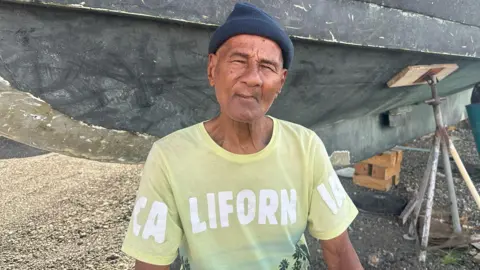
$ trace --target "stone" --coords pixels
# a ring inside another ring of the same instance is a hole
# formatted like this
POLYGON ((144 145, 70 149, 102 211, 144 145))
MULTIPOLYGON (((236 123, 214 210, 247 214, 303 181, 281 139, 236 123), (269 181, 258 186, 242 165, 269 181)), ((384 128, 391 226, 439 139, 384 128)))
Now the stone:
POLYGON ((350 167, 345 168, 341 169, 340 169, 336 171, 337 175, 343 177, 348 178, 352 178, 355 172, 355 169, 350 167))
POLYGON ((480 254, 478 254, 474 256, 473 261, 476 263, 480 264, 480 254))
POLYGON ((120 257, 116 254, 112 254, 110 255, 105 259, 108 261, 110 261, 118 259, 120 257))
POLYGON ((379 257, 375 254, 370 254, 368 257, 368 264, 371 266, 375 267, 375 268, 379 266, 380 261, 379 257))

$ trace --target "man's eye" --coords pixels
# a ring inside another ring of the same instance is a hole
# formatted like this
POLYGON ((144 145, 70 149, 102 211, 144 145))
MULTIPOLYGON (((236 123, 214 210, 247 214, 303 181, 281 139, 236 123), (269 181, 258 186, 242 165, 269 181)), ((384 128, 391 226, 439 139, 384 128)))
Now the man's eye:
POLYGON ((243 60, 234 60, 231 62, 242 63, 242 64, 247 63, 243 60))
POLYGON ((266 65, 262 65, 262 68, 266 68, 272 71, 275 71, 273 67, 266 65))

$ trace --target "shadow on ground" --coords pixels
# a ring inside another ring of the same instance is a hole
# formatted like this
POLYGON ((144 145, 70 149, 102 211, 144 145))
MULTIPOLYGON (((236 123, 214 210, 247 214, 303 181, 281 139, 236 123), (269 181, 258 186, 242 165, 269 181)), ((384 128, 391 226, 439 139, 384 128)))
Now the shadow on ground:
POLYGON ((49 152, 43 150, 28 146, 6 138, 1 136, 0 137, 0 159, 22 158, 35 156, 42 155, 49 152))

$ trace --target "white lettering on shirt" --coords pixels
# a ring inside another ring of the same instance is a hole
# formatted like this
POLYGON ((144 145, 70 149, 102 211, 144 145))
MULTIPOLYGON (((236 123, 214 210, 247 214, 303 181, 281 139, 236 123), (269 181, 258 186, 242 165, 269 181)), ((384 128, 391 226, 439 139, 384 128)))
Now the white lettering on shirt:
POLYGON ((292 224, 296 223, 296 190, 291 188, 290 193, 290 199, 289 199, 287 190, 283 189, 282 191, 281 189, 281 224, 283 225, 287 225, 288 223, 288 217, 290 220, 290 224, 292 224))
POLYGON ((261 224, 266 224, 266 219, 268 219, 269 224, 278 224, 275 214, 278 208, 278 195, 276 191, 274 190, 267 189, 263 190, 260 190, 259 201, 259 214, 258 223, 261 224))
POLYGON ((345 199, 346 199, 347 195, 336 173, 331 171, 328 180, 329 185, 330 189, 333 194, 334 200, 323 183, 316 187, 320 195, 320 196, 327 205, 330 210, 336 215, 342 206, 345 199))
POLYGON ((163 243, 165 240, 165 236, 167 219, 168 209, 165 203, 156 201, 154 201, 151 207, 143 232, 142 237, 147 240, 152 235, 157 243, 163 243))
POLYGON ((147 198, 145 197, 140 197, 136 202, 136 203, 133 210, 133 232, 135 236, 138 236, 140 232, 142 226, 138 223, 138 214, 140 213, 141 209, 145 208, 147 202, 147 198))
POLYGON ((229 214, 233 213, 233 206, 231 205, 226 202, 233 199, 233 192, 231 191, 224 191, 218 193, 219 201, 220 222, 220 223, 222 227, 228 227, 229 225, 229 214))
POLYGON ((346 193, 342 186, 338 177, 336 173, 335 172, 331 172, 329 178, 329 182, 332 192, 337 203, 338 208, 341 208, 346 197, 346 193))
POLYGON ((248 224, 253 221, 255 217, 256 207, 256 198, 255 193, 251 190, 243 190, 238 193, 237 198, 237 216, 240 223, 240 224, 244 225, 248 224), (246 200, 246 205, 245 202, 245 198, 246 200))
POLYGON ((338 213, 338 209, 333 198, 332 198, 330 194, 327 190, 324 184, 319 184, 321 185, 317 186, 317 189, 321 197, 328 207, 332 212, 332 213, 336 215, 338 213))
POLYGON ((214 193, 208 193, 207 196, 208 206, 208 210, 209 224, 210 228, 217 228, 216 212, 215 195, 214 193))
POLYGON ((197 233, 205 231, 207 227, 205 221, 200 221, 198 210, 197 197, 193 197, 189 199, 190 209, 190 216, 192 228, 192 233, 197 233))
MULTIPOLYGON (((231 226, 231 222, 237 221, 230 215, 236 213, 239 225, 247 225, 253 222, 257 219, 257 224, 270 224, 275 225, 279 224, 277 218, 279 214, 281 226, 297 223, 297 193, 295 189, 283 189, 278 191, 271 189, 265 189, 259 190, 258 195, 252 190, 246 189, 235 194, 231 191, 224 191, 216 193, 208 193, 203 198, 197 197, 188 198, 190 210, 190 220, 192 232, 195 234, 207 231, 209 229, 225 228, 231 226), (220 219, 220 226, 218 226, 217 217, 220 219)), ((162 202, 154 201, 149 210, 148 216, 143 227, 142 238, 147 240, 152 235, 157 243, 163 243, 166 238, 166 230, 168 214, 168 208, 166 204, 162 202)), ((140 214, 146 207, 148 201, 146 197, 140 197, 136 202, 133 211, 133 235, 139 236, 142 228, 140 214)), ((325 186, 322 185, 318 187, 320 194, 327 194, 328 201, 335 207, 335 202, 326 190, 325 186)))

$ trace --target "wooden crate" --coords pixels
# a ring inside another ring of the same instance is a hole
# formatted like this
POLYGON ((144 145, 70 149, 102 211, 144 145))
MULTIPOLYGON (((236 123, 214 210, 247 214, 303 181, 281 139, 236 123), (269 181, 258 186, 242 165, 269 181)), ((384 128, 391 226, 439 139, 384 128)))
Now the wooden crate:
POLYGON ((373 166, 372 167, 371 175, 373 178, 385 180, 391 179, 392 177, 397 175, 400 173, 401 167, 401 163, 398 163, 396 166, 392 167, 383 167, 375 165, 373 166))
POLYGON ((375 165, 383 167, 395 167, 396 164, 401 162, 403 158, 403 152, 400 150, 391 150, 374 156, 366 160, 359 162, 361 163, 375 165))
POLYGON ((359 175, 371 175, 372 167, 372 165, 371 164, 363 163, 358 163, 356 164, 355 165, 355 173, 359 175))
POLYGON ((353 182, 358 185, 361 186, 369 188, 383 191, 387 191, 391 189, 392 185, 392 181, 385 180, 381 180, 365 175, 354 175, 353 178, 353 182))
POLYGON ((403 159, 403 151, 395 149, 378 155, 376 155, 368 159, 355 164, 355 172, 353 178, 355 184, 369 188, 385 191, 388 191, 394 185, 398 185, 400 179, 401 163, 403 159))

